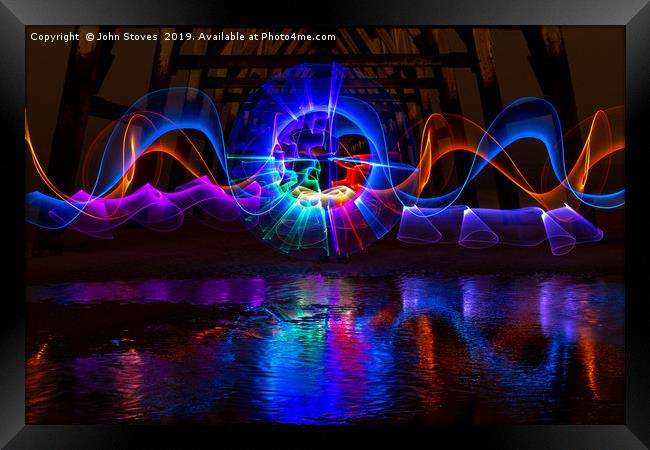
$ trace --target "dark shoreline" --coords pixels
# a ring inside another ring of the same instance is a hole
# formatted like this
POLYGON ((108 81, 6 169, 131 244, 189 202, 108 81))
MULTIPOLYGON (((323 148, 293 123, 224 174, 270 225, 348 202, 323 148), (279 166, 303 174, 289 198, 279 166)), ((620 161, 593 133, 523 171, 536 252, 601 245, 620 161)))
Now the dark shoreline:
POLYGON ((580 276, 621 277, 624 271, 624 245, 622 241, 602 241, 598 243, 577 245, 571 252, 562 256, 553 256, 546 243, 536 247, 516 247, 500 245, 480 250, 467 249, 455 244, 412 245, 398 242, 394 231, 364 251, 353 255, 344 262, 336 261, 301 260, 281 254, 267 247, 248 232, 228 233, 215 230, 198 223, 188 222, 178 230, 170 233, 161 233, 144 229, 123 229, 116 231, 114 240, 98 240, 67 231, 63 255, 52 256, 26 257, 26 283, 30 285, 84 281, 135 280, 144 279, 205 279, 223 277, 245 277, 295 275, 315 273, 331 276, 380 276, 408 273, 426 273, 452 275, 475 274, 522 275, 545 274, 563 274, 580 276))

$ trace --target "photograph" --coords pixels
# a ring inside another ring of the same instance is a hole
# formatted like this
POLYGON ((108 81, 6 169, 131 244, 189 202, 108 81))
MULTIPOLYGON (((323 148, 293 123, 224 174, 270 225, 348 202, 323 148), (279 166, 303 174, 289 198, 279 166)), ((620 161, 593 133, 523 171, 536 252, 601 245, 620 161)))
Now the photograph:
POLYGON ((27 27, 25 125, 31 163, 26 167, 27 273, 26 420, 28 424, 234 422, 346 424, 415 422, 438 424, 620 424, 624 422, 624 33, 620 27, 430 28, 244 29, 112 27, 27 27))
POLYGON ((649 349, 641 248, 643 161, 650 110, 650 4, 614 12, 614 5, 589 8, 577 0, 566 3, 567 16, 531 0, 530 11, 509 11, 500 0, 465 13, 450 5, 435 12, 419 1, 390 16, 388 6, 329 11, 311 19, 265 6, 245 17, 242 4, 231 11, 200 1, 182 15, 173 1, 111 8, 98 0, 83 11, 76 0, 65 0, 60 8, 3 2, 0 40, 5 58, 2 117, 6 132, 6 217, 8 304, 3 322, 1 448, 204 448, 207 441, 224 448, 258 448, 293 435, 286 448, 337 444, 359 434, 371 446, 413 448, 424 439, 466 448, 530 448, 641 449, 650 447, 649 349))

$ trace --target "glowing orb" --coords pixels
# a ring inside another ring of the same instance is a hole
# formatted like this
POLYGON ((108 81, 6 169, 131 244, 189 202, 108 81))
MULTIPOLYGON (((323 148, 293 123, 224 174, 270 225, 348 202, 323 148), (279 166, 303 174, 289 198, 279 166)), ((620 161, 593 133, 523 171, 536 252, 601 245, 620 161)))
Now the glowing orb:
POLYGON ((414 167, 403 162, 403 156, 415 148, 405 114, 394 99, 379 85, 356 72, 338 65, 303 65, 292 68, 269 80, 243 105, 230 136, 227 156, 231 182, 255 181, 261 189, 259 210, 248 212, 248 220, 256 223, 256 229, 263 242, 285 253, 325 257, 350 255, 367 247, 387 233, 399 219, 403 206, 398 200, 394 187, 413 173, 414 167))

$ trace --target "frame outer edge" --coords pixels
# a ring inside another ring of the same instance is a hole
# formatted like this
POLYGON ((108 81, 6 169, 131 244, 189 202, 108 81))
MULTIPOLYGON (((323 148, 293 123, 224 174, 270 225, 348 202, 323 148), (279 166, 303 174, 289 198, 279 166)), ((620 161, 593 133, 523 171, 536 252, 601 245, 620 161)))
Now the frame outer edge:
MULTIPOLYGON (((4 217, 0 222, 5 239, 2 246, 3 258, 6 262, 3 302, 0 317, 0 362, 2 369, 2 382, 0 386, 0 397, 2 404, 0 408, 0 446, 4 446, 11 438, 25 426, 25 336, 24 313, 25 309, 24 256, 24 203, 23 190, 15 186, 5 190, 3 196, 9 211, 16 211, 4 217)), ((0 168, 3 178, 3 184, 16 183, 20 186, 24 186, 24 178, 25 156, 24 152, 23 119, 25 84, 25 43, 24 24, 2 3, 0 9, 0 52, 3 62, 0 72, 0 91, 4 94, 0 103, 0 123, 4 127, 2 154, 0 161, 0 168)))
MULTIPOLYGON (((642 238, 638 230, 638 225, 633 228, 633 224, 639 224, 643 217, 633 218, 632 214, 641 215, 633 205, 634 211, 626 209, 626 264, 625 268, 626 296, 626 340, 625 344, 626 360, 626 423, 629 429, 633 433, 646 445, 650 445, 650 394, 648 390, 650 352, 647 340, 647 297, 643 295, 645 288, 633 274, 640 272, 641 267, 633 267, 630 263, 634 261, 642 261, 642 248, 629 244, 633 239, 642 238)), ((641 154, 647 154, 647 125, 650 121, 650 2, 628 22, 626 29, 626 142, 628 158, 626 160, 626 204, 640 205, 643 200, 640 196, 646 194, 647 186, 639 188, 630 184, 631 179, 643 182, 641 154)))
MULTIPOLYGON (((5 64, 0 72, 0 88, 6 95, 0 105, 0 121, 8 130, 5 142, 8 149, 24 147, 21 133, 25 77, 24 66, 24 23, 67 23, 71 18, 64 19, 68 9, 75 4, 74 0, 63 1, 68 6, 43 3, 29 0, 23 2, 3 0, 0 6, 0 46, 5 64)), ((610 13, 614 7, 619 11, 608 20, 603 18, 608 11, 603 2, 599 1, 594 9, 602 14, 597 18, 592 14, 576 21, 576 6, 557 23, 589 24, 618 22, 621 17, 631 17, 626 26, 626 105, 627 124, 632 117, 636 126, 626 130, 626 141, 642 143, 644 124, 650 123, 650 32, 650 5, 640 8, 642 2, 636 1, 614 6, 608 1, 610 13)), ((6 298, 6 312, 2 318, 0 359, 4 372, 3 382, 0 386, 0 396, 2 403, 0 410, 0 446, 4 446, 24 425, 24 353, 11 351, 24 346, 24 294, 6 298)), ((647 445, 650 440, 647 424, 650 420, 650 395, 644 391, 650 378, 647 363, 649 356, 643 332, 646 320, 641 307, 632 303, 626 310, 627 324, 632 332, 626 340, 626 412, 628 429, 647 445)), ((122 15, 125 24, 141 23, 166 22, 154 19, 158 16, 170 17, 170 9, 177 3, 163 0, 149 19, 137 20, 146 14, 141 7, 122 14, 119 3, 111 7, 112 11, 101 22, 113 20, 122 15)), ((22 214, 3 223, 9 236, 16 237, 8 250, 24 263, 22 214)), ((500 23, 551 23, 550 17, 558 17, 558 10, 551 6, 546 7, 555 11, 527 21, 525 17, 534 17, 540 5, 538 1, 530 9, 518 10, 514 16, 500 23)), ((359 23, 359 18, 377 21, 378 16, 389 12, 383 8, 362 15, 360 9, 351 12, 343 22, 359 23)), ((19 288, 15 293, 24 292, 24 265, 8 270, 6 277, 19 288)), ((1 163, 15 174, 15 164, 24 164, 24 152, 6 151, 7 157, 1 163)), ((447 11, 443 6, 441 14, 435 22, 439 25, 452 24, 459 13, 453 9, 447 11)), ((80 13, 92 20, 96 15, 97 2, 90 2, 71 16, 76 21, 80 13)), ((12 205, 19 211, 24 211, 22 192, 10 192, 12 205)), ((473 22, 477 25, 493 24, 495 16, 488 15, 473 22)), ((388 16, 390 22, 409 20, 413 14, 402 15, 388 16)), ((629 269, 626 265, 626 300, 631 298, 629 269)), ((465 22, 486 10, 466 10, 465 22)), ((506 7, 504 0, 495 0, 494 8, 498 13, 506 7)), ((635 202, 636 190, 627 190, 627 201, 635 202)), ((628 160, 625 180, 632 180, 631 165, 628 160)), ((625 249, 629 258, 640 251, 629 246, 625 249)), ((216 8, 198 21, 207 22, 216 12, 216 8)), ((233 20, 234 16, 231 12, 222 16, 220 22, 233 20)), ((425 6, 421 1, 409 8, 412 12, 425 6)), ((430 20, 430 15, 420 15, 418 22, 430 20)), ((631 223, 627 213, 626 228, 631 223)), ((425 5, 429 8, 435 9, 435 5, 425 5)), ((207 2, 195 2, 205 6, 207 2)), ((187 18, 176 22, 188 22, 187 18)), ((464 1, 457 8, 462 9, 464 1)), ((293 14, 289 21, 295 21, 293 14)))

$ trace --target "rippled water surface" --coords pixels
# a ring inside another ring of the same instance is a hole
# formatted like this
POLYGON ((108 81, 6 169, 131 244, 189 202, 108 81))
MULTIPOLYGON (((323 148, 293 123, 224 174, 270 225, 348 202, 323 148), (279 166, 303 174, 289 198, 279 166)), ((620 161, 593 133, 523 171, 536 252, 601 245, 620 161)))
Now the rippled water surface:
POLYGON ((622 281, 564 277, 507 277, 485 276, 445 278, 430 275, 348 278, 307 275, 293 277, 91 283, 28 287, 27 423, 176 422, 220 423, 233 422, 328 423, 402 422, 447 423, 624 423, 624 287, 622 281))

